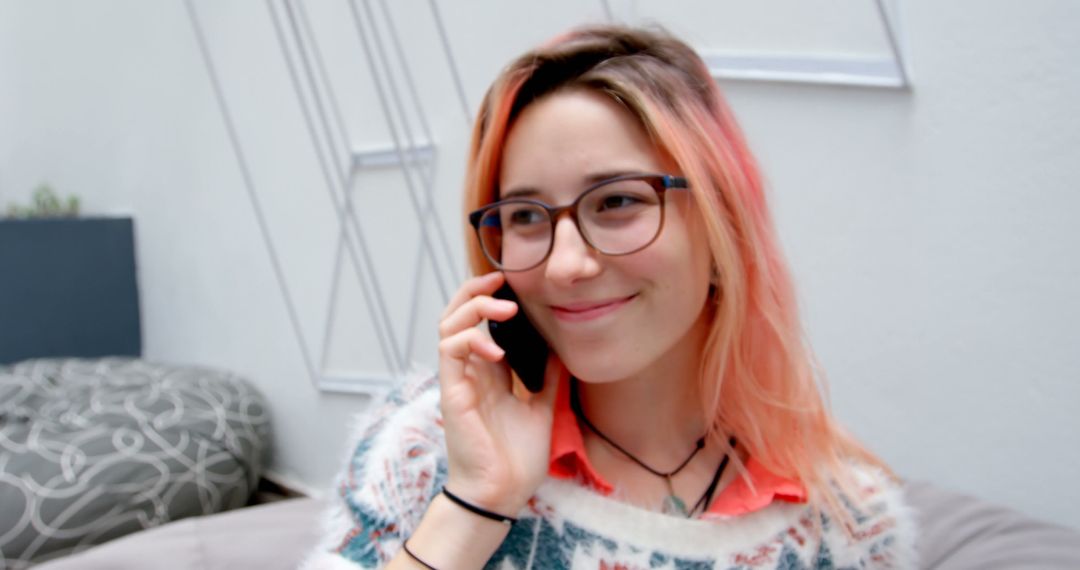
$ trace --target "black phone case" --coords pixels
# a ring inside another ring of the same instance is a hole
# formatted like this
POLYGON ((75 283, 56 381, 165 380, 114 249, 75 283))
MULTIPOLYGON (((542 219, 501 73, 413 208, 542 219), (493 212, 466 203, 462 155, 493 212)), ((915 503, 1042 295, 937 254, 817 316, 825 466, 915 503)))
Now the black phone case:
POLYGON ((544 376, 549 347, 544 339, 528 319, 517 297, 509 286, 505 284, 493 295, 497 298, 513 301, 518 304, 518 310, 512 318, 502 322, 488 321, 489 330, 494 341, 505 351, 508 364, 522 381, 524 385, 530 392, 537 393, 543 389, 544 376))

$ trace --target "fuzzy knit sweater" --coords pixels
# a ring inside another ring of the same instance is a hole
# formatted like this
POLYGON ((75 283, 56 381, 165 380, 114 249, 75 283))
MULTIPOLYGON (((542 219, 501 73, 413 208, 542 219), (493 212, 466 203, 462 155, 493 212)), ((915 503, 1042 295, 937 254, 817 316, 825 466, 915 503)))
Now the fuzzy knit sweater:
MULTIPOLYGON (((903 502, 900 489, 881 473, 867 469, 855 470, 862 494, 858 501, 847 501, 855 526, 849 534, 836 521, 804 504, 776 502, 761 510, 741 516, 709 520, 677 518, 622 503, 576 483, 549 477, 536 492, 486 567, 496 569, 548 569, 571 568, 604 569, 692 569, 915 568, 914 518, 903 502)), ((334 493, 332 505, 324 520, 323 541, 302 565, 303 570, 380 568, 397 554, 446 480, 447 468, 437 381, 430 377, 398 388, 357 429, 357 434, 334 493)))

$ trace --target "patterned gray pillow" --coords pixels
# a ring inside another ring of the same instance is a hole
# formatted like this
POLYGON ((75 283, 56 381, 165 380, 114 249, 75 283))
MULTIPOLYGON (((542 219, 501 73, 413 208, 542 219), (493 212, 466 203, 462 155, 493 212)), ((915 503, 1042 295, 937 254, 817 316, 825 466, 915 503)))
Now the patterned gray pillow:
POLYGON ((38 359, 0 367, 0 567, 18 568, 83 549, 135 531, 185 517, 217 512, 245 505, 258 479, 269 447, 269 420, 265 402, 249 383, 229 373, 204 368, 155 364, 136 359, 111 358, 94 360, 70 359, 38 359))

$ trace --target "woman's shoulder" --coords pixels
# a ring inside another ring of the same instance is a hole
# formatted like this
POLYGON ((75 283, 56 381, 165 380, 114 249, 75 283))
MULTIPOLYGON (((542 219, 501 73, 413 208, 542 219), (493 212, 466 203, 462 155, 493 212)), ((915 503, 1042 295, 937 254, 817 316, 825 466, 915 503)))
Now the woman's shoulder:
POLYGON ((312 555, 307 566, 313 568, 348 560, 362 567, 378 567, 387 562, 400 548, 401 541, 410 535, 422 517, 427 505, 446 479, 445 439, 439 407, 438 379, 431 373, 412 373, 395 388, 387 392, 356 418, 349 438, 348 453, 332 493, 329 507, 323 518, 323 541, 312 555))
POLYGON ((372 402, 365 411, 356 416, 351 430, 350 442, 359 442, 376 437, 385 432, 398 430, 410 427, 441 430, 441 421, 438 415, 439 387, 438 380, 434 373, 426 371, 412 371, 394 387, 374 397, 372 402))
POLYGON ((823 544, 831 550, 838 565, 856 561, 872 567, 884 566, 905 568, 917 566, 917 553, 915 547, 917 528, 915 513, 906 501, 901 481, 894 475, 879 467, 857 462, 848 463, 849 484, 834 483, 842 511, 838 513, 820 515, 823 544))
POLYGON ((899 525, 909 520, 913 520, 913 513, 906 502, 901 481, 893 474, 880 467, 861 463, 848 463, 851 485, 845 486, 835 483, 840 500, 856 525, 855 529, 862 529, 869 524, 878 526, 899 525))
POLYGON ((435 482, 440 469, 445 470, 445 438, 439 406, 438 379, 431 373, 412 373, 395 388, 389 391, 365 413, 358 415, 351 432, 344 472, 339 475, 338 487, 360 489, 386 486, 387 480, 402 482, 398 478, 407 477, 409 484, 415 484, 418 477, 435 482))

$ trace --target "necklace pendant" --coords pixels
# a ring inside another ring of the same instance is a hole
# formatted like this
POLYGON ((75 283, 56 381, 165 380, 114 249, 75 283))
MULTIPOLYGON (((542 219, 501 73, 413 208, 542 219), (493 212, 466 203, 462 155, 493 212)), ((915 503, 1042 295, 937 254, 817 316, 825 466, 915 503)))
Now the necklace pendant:
POLYGON ((664 498, 662 510, 663 509, 663 513, 685 517, 689 514, 687 511, 685 502, 675 495, 670 495, 664 498))

